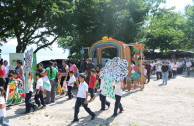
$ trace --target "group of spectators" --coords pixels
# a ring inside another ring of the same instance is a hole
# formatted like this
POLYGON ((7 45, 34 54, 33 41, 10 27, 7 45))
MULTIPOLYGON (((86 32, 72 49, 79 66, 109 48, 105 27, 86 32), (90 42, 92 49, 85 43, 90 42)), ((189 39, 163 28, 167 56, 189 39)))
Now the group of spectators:
POLYGON ((167 80, 172 78, 176 78, 177 74, 181 74, 185 71, 187 71, 187 76, 190 76, 190 71, 192 64, 193 66, 192 62, 194 62, 194 59, 190 58, 181 58, 179 59, 172 59, 172 60, 170 59, 166 60, 156 59, 153 61, 151 63, 149 60, 145 66, 146 70, 147 68, 147 75, 148 83, 150 80, 150 76, 156 74, 157 80, 162 79, 163 79, 163 84, 167 84, 167 80))

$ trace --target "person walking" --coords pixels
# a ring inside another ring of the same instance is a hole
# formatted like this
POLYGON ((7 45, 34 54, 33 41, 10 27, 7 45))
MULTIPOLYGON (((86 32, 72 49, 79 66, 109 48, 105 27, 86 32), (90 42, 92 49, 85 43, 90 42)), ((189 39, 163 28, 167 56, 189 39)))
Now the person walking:
POLYGON ((91 108, 88 108, 87 100, 88 98, 88 85, 85 81, 85 75, 81 74, 80 74, 79 78, 80 84, 78 89, 77 98, 75 105, 74 120, 71 122, 77 122, 79 121, 78 116, 80 106, 82 105, 87 112, 92 116, 91 119, 92 120, 94 120, 96 115, 89 109, 91 108))
POLYGON ((87 72, 88 73, 87 77, 86 81, 87 79, 87 84, 89 84, 90 80, 91 73, 90 72, 91 69, 94 69, 94 64, 92 63, 92 59, 90 58, 88 58, 87 61, 88 62, 86 66, 87 72))
POLYGON ((46 104, 50 104, 50 102, 53 103, 55 102, 56 86, 56 82, 55 81, 57 74, 57 69, 53 67, 53 63, 51 60, 49 63, 49 67, 47 67, 45 73, 43 73, 43 76, 46 76, 47 74, 49 81, 50 79, 51 87, 51 91, 46 91, 46 104), (51 102, 50 100, 51 97, 51 102))
POLYGON ((156 66, 156 70, 157 80, 162 79, 161 76, 161 64, 157 64, 156 66))
POLYGON ((186 66, 187 71, 187 75, 190 76, 190 68, 192 65, 192 63, 188 60, 190 59, 187 59, 186 66))
POLYGON ((5 78, 5 67, 3 67, 3 59, 0 59, 0 86, 4 88, 5 82, 6 81, 5 78))
POLYGON ((176 62, 174 62, 172 70, 173 70, 172 74, 173 72, 173 78, 176 78, 177 74, 177 71, 178 67, 176 62))
POLYGON ((4 60, 4 62, 3 66, 5 69, 5 81, 4 90, 7 91, 7 86, 9 82, 9 77, 8 76, 10 68, 8 65, 8 61, 6 60, 4 60))
POLYGON ((123 87, 124 89, 123 81, 119 81, 121 82, 118 84, 114 84, 115 86, 115 101, 116 99, 115 103, 114 112, 112 116, 112 117, 116 117, 117 115, 118 107, 120 109, 119 113, 122 113, 124 110, 120 101, 121 101, 122 93, 123 87))
POLYGON ((150 61, 148 61, 148 62, 145 68, 146 68, 147 72, 147 79, 148 79, 147 83, 151 82, 150 81, 151 68, 150 61))
POLYGON ((23 69, 23 65, 22 67, 23 64, 21 60, 18 60, 17 63, 17 67, 15 68, 16 72, 18 72, 21 77, 21 80, 24 81, 25 79, 23 69))
MULTIPOLYGON (((64 81, 68 81, 69 77, 68 78, 69 74, 68 76, 69 72, 69 66, 67 65, 65 60, 63 60, 62 63, 62 69, 61 70, 62 74, 60 84, 62 88, 63 86, 64 81)), ((64 94, 64 91, 62 91, 61 95, 64 94)))
POLYGON ((166 84, 167 86, 168 75, 169 67, 167 66, 167 62, 164 62, 164 66, 163 64, 162 69, 163 81, 163 85, 166 84))

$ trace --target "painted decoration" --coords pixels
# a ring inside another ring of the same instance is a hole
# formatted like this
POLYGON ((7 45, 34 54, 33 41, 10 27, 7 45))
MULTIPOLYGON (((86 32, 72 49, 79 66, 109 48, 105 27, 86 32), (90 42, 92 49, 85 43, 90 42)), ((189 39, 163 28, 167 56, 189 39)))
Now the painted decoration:
MULTIPOLYGON (((36 54, 33 54, 33 61, 31 69, 33 75, 33 79, 36 80, 36 76, 37 68, 37 63, 36 54)), ((35 86, 35 81, 34 84, 35 86)))
POLYGON ((83 48, 80 52, 82 55, 86 52, 84 50, 83 48))
POLYGON ((104 87, 101 92, 102 95, 109 97, 113 99, 115 99, 114 91, 113 88, 111 79, 107 77, 105 77, 104 87))
POLYGON ((127 66, 128 68, 128 64, 127 60, 121 59, 118 57, 113 58, 112 60, 108 60, 105 65, 105 66, 101 72, 100 77, 101 79, 105 79, 105 77, 108 77, 112 82, 113 83, 120 83, 121 80, 125 80, 124 79, 128 74, 129 70, 128 72, 127 66))
POLYGON ((19 103, 21 103, 23 98, 25 97, 23 92, 21 88, 19 87, 21 86, 19 82, 18 84, 18 81, 14 79, 10 80, 8 85, 7 92, 7 98, 6 96, 7 105, 11 105, 19 103))
POLYGON ((10 65, 10 70, 15 70, 15 69, 17 66, 17 61, 20 60, 21 60, 23 64, 24 60, 24 54, 22 53, 10 53, 9 55, 10 63, 9 61, 10 65))
POLYGON ((24 91, 25 93, 29 93, 28 78, 32 65, 33 61, 33 49, 31 49, 28 51, 27 52, 25 55, 25 59, 24 72, 25 79, 24 84, 24 91))

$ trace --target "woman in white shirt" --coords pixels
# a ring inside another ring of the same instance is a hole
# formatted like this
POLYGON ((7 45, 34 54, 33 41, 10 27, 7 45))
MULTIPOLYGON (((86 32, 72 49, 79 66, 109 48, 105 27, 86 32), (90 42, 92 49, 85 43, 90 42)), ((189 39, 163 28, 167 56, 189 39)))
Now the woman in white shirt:
POLYGON ((0 125, 4 126, 8 126, 10 125, 6 122, 5 121, 4 119, 6 115, 6 111, 5 98, 6 94, 4 89, 2 88, 4 87, 0 87, 0 125))
POLYGON ((112 116, 112 117, 116 117, 117 115, 118 107, 120 110, 119 114, 120 113, 122 113, 123 109, 122 104, 120 103, 122 95, 122 91, 124 87, 123 85, 123 81, 119 81, 121 82, 117 84, 112 84, 115 85, 115 101, 116 99, 115 104, 114 112, 112 116))
POLYGON ((157 64, 156 69, 157 80, 162 79, 161 76, 162 72, 161 74, 161 64, 157 64))
POLYGON ((187 73, 188 77, 190 74, 190 68, 192 65, 192 64, 189 60, 189 58, 186 63, 187 73))

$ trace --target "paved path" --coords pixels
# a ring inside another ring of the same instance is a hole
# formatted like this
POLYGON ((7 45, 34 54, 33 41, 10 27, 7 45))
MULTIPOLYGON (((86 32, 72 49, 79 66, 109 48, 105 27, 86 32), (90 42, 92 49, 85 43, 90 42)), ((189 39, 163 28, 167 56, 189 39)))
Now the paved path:
POLYGON ((67 101, 67 97, 58 96, 55 104, 48 105, 46 109, 37 111, 33 113, 26 115, 18 114, 24 111, 25 106, 22 104, 17 105, 7 108, 7 119, 12 126, 22 126, 20 125, 29 126, 72 126, 70 125, 83 126, 85 125, 90 126, 139 126, 194 126, 194 73, 193 71, 191 77, 185 77, 184 73, 183 75, 179 75, 176 79, 172 79, 168 81, 168 85, 164 86, 161 86, 162 80, 156 81, 154 76, 150 83, 146 85, 144 91, 137 90, 129 91, 124 91, 121 103, 122 103, 124 108, 124 113, 120 114, 115 118, 110 117, 113 113, 114 107, 114 100, 108 98, 111 102, 111 107, 107 110, 103 112, 99 112, 100 106, 99 96, 92 103, 88 103, 91 110, 95 112, 97 116, 94 121, 90 121, 90 117, 81 106, 79 117, 80 119, 79 123, 72 124, 71 122, 73 119, 75 101, 75 97, 73 100, 67 101))

